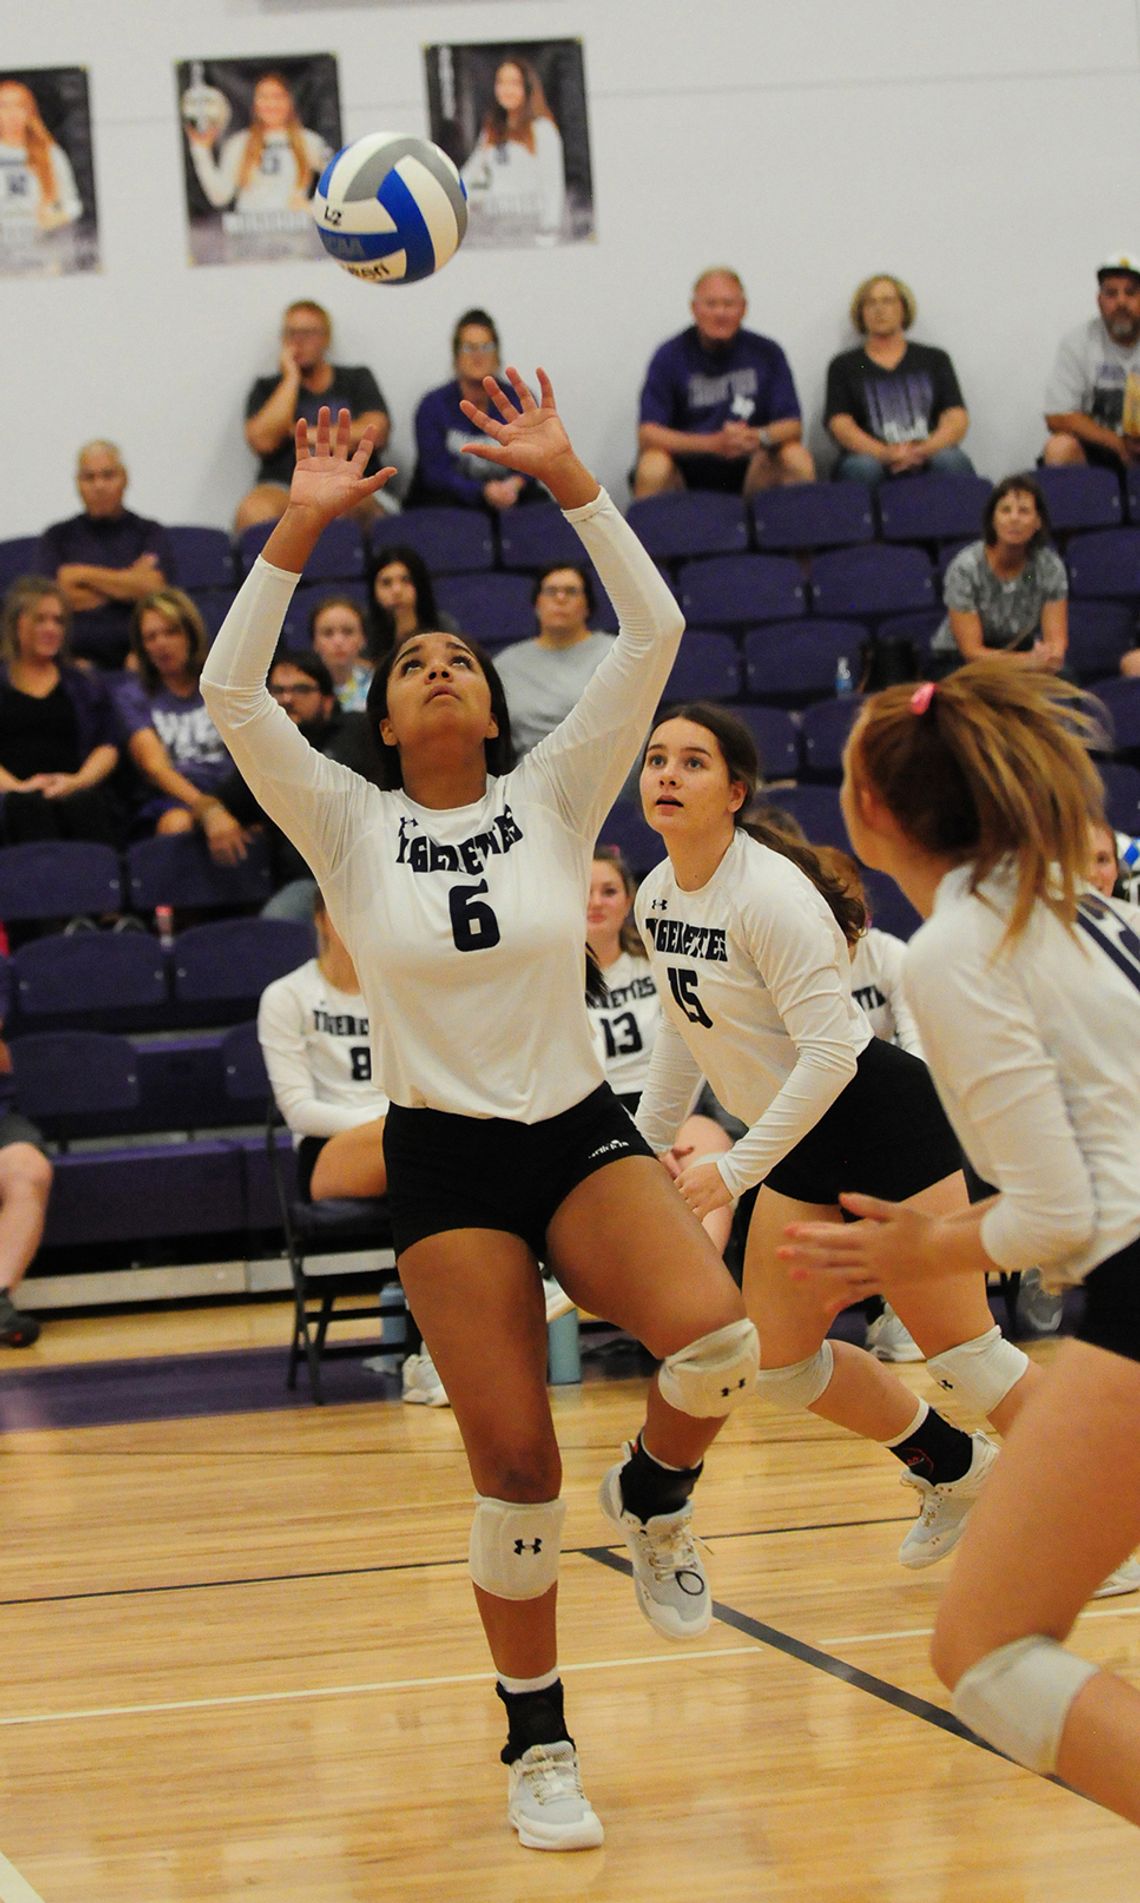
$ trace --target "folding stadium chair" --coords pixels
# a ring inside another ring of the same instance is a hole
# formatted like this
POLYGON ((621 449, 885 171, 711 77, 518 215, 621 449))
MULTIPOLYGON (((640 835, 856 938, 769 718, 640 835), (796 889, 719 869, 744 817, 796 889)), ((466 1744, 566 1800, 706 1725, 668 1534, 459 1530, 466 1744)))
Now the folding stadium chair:
POLYGON ((273 890, 265 839, 256 835, 248 842, 246 858, 235 866, 220 866, 213 861, 201 837, 197 833, 154 837, 131 846, 127 854, 127 888, 131 905, 143 913, 163 905, 194 909, 230 909, 266 902, 273 890))
POLYGON ((492 569, 496 563, 492 520, 480 509, 437 507, 425 507, 407 511, 395 516, 385 514, 377 518, 371 529, 370 550, 373 563, 380 563, 386 548, 405 544, 421 556, 432 577, 459 572, 474 572, 492 569))
POLYGON ((46 1135, 66 1141, 75 1136, 104 1133, 107 1126, 99 1120, 135 1110, 139 1103, 139 1080, 135 1051, 126 1037, 106 1032, 65 1030, 18 1036, 11 1045, 14 1072, 21 1110, 43 1128, 46 1135))
POLYGON ((172 526, 166 531, 174 559, 174 578, 181 589, 191 592, 218 589, 232 591, 235 581, 233 552, 229 536, 218 528, 194 526, 172 526))
POLYGON ((750 505, 756 543, 763 550, 811 550, 870 542, 875 534, 871 495, 866 485, 855 483, 803 483, 784 488, 774 488, 753 495, 750 505))
POLYGON ((785 811, 797 820, 809 841, 814 844, 839 846, 849 851, 849 844, 840 808, 838 788, 832 785, 800 785, 789 787, 764 788, 761 796, 763 803, 785 811))
POLYGON ((842 769, 842 754, 848 735, 862 707, 862 695, 851 693, 840 698, 815 703, 804 711, 801 721, 801 733, 806 775, 811 779, 839 779, 842 769))
POLYGON ((738 496, 696 492, 684 492, 634 500, 627 511, 627 520, 649 553, 658 561, 673 562, 695 557, 746 552, 748 545, 747 519, 742 501, 738 496))
POLYGON ((1042 467, 1033 472, 1045 496, 1053 529, 1063 531, 1115 527, 1123 521, 1123 514, 1120 479, 1113 470, 1091 467, 1054 468, 1042 467))
POLYGON ((117 853, 107 845, 83 842, 46 841, 0 847, 0 919, 10 922, 118 912, 122 904, 122 867, 117 853))
POLYGON ((678 584, 679 599, 687 620, 696 626, 723 627, 746 627, 762 621, 791 619, 806 613, 806 591, 800 564, 788 557, 744 554, 718 556, 686 563, 679 571, 678 584))
POLYGON ((1132 837, 1140 837, 1140 769, 1127 763, 1114 761, 1098 761, 1098 767, 1105 789, 1106 817, 1115 829, 1132 837))
POLYGON ((876 545, 828 551, 813 558, 811 576, 813 611, 820 616, 878 620, 886 616, 932 607, 935 600, 933 569, 927 556, 917 548, 876 545))
POLYGON ((15 580, 33 571, 33 567, 40 538, 33 536, 23 536, 0 541, 0 593, 4 593, 15 580))
MULTIPOLYGON (((356 578, 364 573, 364 550, 360 529, 354 520, 340 518, 327 525, 306 565, 306 576, 310 582, 316 579, 331 580, 356 578)), ((274 523, 260 523, 249 526, 238 538, 237 548, 238 564, 241 575, 248 573, 272 531, 274 523)))
POLYGON ((868 868, 862 868, 862 876, 867 895, 872 922, 876 928, 908 941, 922 921, 917 913, 892 879, 886 875, 868 868))
POLYGON ((536 572, 551 563, 563 561, 580 566, 584 559, 583 546, 575 530, 554 504, 535 503, 514 508, 501 514, 498 523, 501 564, 505 570, 536 572))
POLYGON ((234 600, 236 589, 232 583, 225 588, 196 589, 189 591, 205 625, 208 645, 213 642, 234 600))
POLYGON ((299 967, 315 954, 315 938, 311 923, 255 917, 216 920, 181 931, 175 941, 172 956, 174 1015, 177 1023, 233 1023, 255 1014, 262 992, 270 982, 299 967))
POLYGON ((789 713, 781 707, 765 705, 740 705, 732 711, 749 729, 756 743, 762 778, 766 781, 795 779, 800 767, 800 740, 799 729, 789 713))
POLYGON ((162 1022, 167 1009, 169 992, 162 947, 149 933, 82 932, 53 934, 30 941, 13 954, 12 969, 16 1029, 20 1032, 71 1027, 119 1031, 147 1028, 162 1022))
POLYGON ((879 485, 877 498, 882 537, 888 543, 971 541, 980 537, 984 511, 993 486, 986 478, 966 475, 957 476, 928 473, 912 479, 889 480, 879 485))
POLYGON ((726 632, 695 633, 691 628, 686 634, 662 694, 664 702, 702 698, 717 701, 733 701, 739 696, 741 676, 741 656, 735 640, 726 632))
POLYGON ((1097 601, 1077 598, 1070 601, 1068 608, 1068 663, 1081 684, 1103 679, 1116 673, 1123 652, 1138 643, 1137 618, 1133 609, 1125 601, 1097 601))
POLYGON ((854 680, 859 679, 861 651, 868 637, 865 625, 848 621, 805 621, 791 624, 775 623, 747 631, 744 646, 746 691, 749 698, 783 707, 799 708, 834 695, 839 662, 846 659, 854 680))
POLYGON ((635 875, 639 880, 665 857, 665 848, 661 837, 645 822, 639 806, 634 800, 621 798, 613 806, 599 828, 597 844, 617 847, 635 875))
POLYGON ((1130 753, 1140 748, 1140 679, 1117 677, 1094 682, 1091 690, 1107 709, 1111 723, 1114 753, 1130 753))
POLYGON ((436 585, 435 594, 440 610, 454 617, 462 632, 492 648, 530 638, 537 632, 532 598, 532 581, 521 573, 506 574, 492 572, 443 575, 436 585))
MULTIPOLYGON (((307 1364, 313 1403, 323 1405, 322 1361, 377 1352, 377 1337, 330 1344, 327 1336, 333 1323, 375 1320, 394 1312, 380 1303, 382 1290, 399 1285, 386 1202, 382 1199, 329 1199, 314 1203, 295 1198, 290 1181, 291 1145, 281 1142, 282 1125, 271 1095, 254 1023, 242 1023, 229 1033, 222 1048, 227 1093, 236 1104, 267 1103, 265 1147, 276 1196, 293 1285, 294 1315, 286 1377, 287 1388, 294 1389, 302 1356, 307 1364), (350 1252, 372 1257, 366 1266, 329 1268, 313 1261, 350 1252)), ((406 1328, 415 1327, 405 1306, 406 1328)))
POLYGON ((1140 600, 1140 527, 1123 527, 1114 529, 1095 530, 1074 535, 1067 547, 1066 558, 1072 594, 1081 597, 1140 600))
POLYGON ((293 650, 309 650, 312 646, 310 619, 318 603, 333 593, 356 603, 368 627, 369 605, 369 591, 366 582, 356 581, 330 583, 328 580, 310 585, 304 584, 297 588, 287 608, 282 627, 281 643, 293 650))
POLYGON ((1128 468, 1125 479, 1125 487, 1128 521, 1133 524, 1140 524, 1140 465, 1133 463, 1128 468))

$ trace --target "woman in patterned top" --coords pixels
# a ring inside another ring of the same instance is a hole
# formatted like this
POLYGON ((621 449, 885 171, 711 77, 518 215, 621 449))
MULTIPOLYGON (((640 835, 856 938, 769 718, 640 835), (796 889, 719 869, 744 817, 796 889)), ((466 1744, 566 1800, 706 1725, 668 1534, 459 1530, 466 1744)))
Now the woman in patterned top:
POLYGON ((1014 666, 1062 671, 1067 647, 1067 575, 1060 557, 1049 544, 1050 524, 1045 497, 1034 478, 1025 474, 1006 477, 992 492, 983 520, 983 539, 958 552, 946 571, 943 593, 948 617, 934 637, 930 651, 940 677, 964 662, 998 651, 1014 666))

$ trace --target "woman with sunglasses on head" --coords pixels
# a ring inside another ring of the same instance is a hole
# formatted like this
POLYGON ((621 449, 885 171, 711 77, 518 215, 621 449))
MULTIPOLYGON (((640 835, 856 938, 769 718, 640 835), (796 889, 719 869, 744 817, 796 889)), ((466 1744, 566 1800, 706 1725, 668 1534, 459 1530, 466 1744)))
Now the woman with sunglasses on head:
POLYGON ((737 1290, 703 1232, 689 1218, 601 1076, 583 997, 582 905, 597 828, 616 795, 672 665, 683 623, 654 565, 569 443, 544 371, 538 403, 511 369, 512 400, 488 376, 482 408, 464 401, 479 438, 469 453, 544 483, 575 525, 619 612, 623 632, 567 722, 512 769, 507 706, 491 664, 471 643, 436 630, 410 636, 379 665, 369 697, 383 751, 385 789, 369 785, 313 752, 264 691, 265 668, 296 581, 325 526, 394 474, 364 478, 369 439, 350 457, 347 412, 334 430, 323 411, 313 453, 302 422, 290 503, 218 635, 203 678, 208 705, 259 798, 305 853, 355 965, 369 1012, 375 1068, 392 1100, 383 1134, 389 1201, 402 1283, 456 1414, 477 1490, 470 1556, 475 1592, 508 1714, 509 1819, 527 1846, 556 1850, 595 1846, 604 1833, 583 1792, 562 1705, 555 1628, 561 1473, 546 1384, 546 1323, 537 1260, 549 1252, 573 1301, 636 1335, 664 1364, 650 1385, 645 1430, 603 1483, 603 1511, 630 1548, 640 1606, 659 1632, 678 1639, 708 1627, 712 1602, 689 1526, 691 1489, 722 1420, 751 1390, 758 1349, 737 1290))
POLYGON ((1083 1285, 1086 1303, 1076 1340, 1065 1341, 1010 1437, 967 1534, 937 1619, 932 1658, 962 1720, 1019 1763, 1064 1782, 1140 1824, 1140 1691, 1069 1652, 1063 1644, 1084 1604, 1140 1538, 1140 1074, 1140 912, 1087 885, 1089 826, 1103 815, 1103 791, 1086 747, 1103 739, 1086 698, 1049 675, 982 661, 936 686, 886 689, 863 710, 848 743, 842 800, 851 841, 862 861, 891 875, 926 921, 907 946, 905 985, 941 1097, 968 1154, 998 1193, 948 1220, 858 1193, 842 1199, 854 1222, 841 1233, 796 1224, 783 1253, 839 1302, 901 1276, 915 1287, 1040 1264, 1054 1288, 1083 1285))

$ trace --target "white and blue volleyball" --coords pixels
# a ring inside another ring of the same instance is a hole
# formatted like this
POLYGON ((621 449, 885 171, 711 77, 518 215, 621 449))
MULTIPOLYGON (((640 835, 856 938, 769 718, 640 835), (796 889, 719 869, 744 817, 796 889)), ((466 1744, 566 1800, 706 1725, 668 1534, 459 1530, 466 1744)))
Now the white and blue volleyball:
POLYGON ((312 201, 312 210, 322 243, 331 257, 354 277, 373 283, 409 283, 428 277, 445 265, 458 249, 467 229, 467 193, 454 164, 441 149, 429 141, 397 133, 377 132, 356 140, 337 153, 323 170, 312 201))

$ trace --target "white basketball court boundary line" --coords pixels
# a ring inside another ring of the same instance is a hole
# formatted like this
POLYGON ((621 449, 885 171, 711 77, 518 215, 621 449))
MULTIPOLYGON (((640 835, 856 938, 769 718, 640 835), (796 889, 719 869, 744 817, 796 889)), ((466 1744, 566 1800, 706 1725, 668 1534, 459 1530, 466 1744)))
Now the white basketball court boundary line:
POLYGON ((8 1860, 0 1852, 0 1903, 44 1903, 44 1899, 32 1888, 8 1860))
MULTIPOLYGON (((20 1714, 0 1718, 0 1728, 75 1722, 132 1716, 273 1704, 437 1688, 465 1684, 487 1684, 493 1671, 489 1664, 485 1670, 471 1673, 379 1681, 277 1692, 230 1695, 177 1701, 161 1701, 103 1708, 84 1708, 66 1711, 20 1714)), ((682 1653, 678 1652, 562 1665, 562 1675, 619 1669, 663 1663, 686 1664, 706 1662, 724 1657, 747 1655, 763 1656, 763 1647, 755 1643, 682 1653)), ((10 1903, 25 1903, 18 1892, 10 1903)), ((10 1902, 1 1887, 0 1903, 10 1902)), ((42 1903, 29 1893, 27 1903, 42 1903)))

